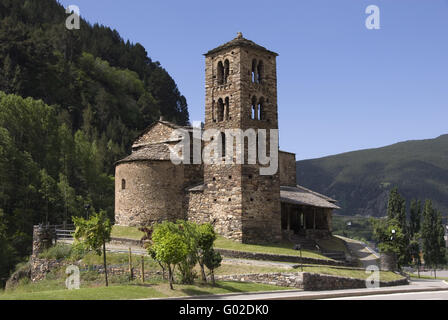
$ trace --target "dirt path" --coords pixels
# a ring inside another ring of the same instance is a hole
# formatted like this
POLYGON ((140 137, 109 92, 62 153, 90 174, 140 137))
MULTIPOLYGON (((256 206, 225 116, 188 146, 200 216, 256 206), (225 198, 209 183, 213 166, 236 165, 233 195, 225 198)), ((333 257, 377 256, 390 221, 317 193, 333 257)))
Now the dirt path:
POLYGON ((379 257, 376 253, 365 244, 362 242, 344 237, 340 236, 336 236, 345 241, 351 253, 361 262, 363 267, 365 268, 370 265, 378 265, 378 261, 379 257))

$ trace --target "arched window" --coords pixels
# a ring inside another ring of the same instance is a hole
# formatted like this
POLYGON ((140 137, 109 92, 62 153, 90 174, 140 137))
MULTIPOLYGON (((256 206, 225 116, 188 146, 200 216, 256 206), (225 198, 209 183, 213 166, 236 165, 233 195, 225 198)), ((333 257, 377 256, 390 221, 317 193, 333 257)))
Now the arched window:
POLYGON ((216 122, 216 116, 215 111, 216 113, 215 107, 215 103, 216 103, 214 99, 212 102, 212 112, 211 110, 212 114, 212 121, 215 122, 216 122))
POLYGON ((264 79, 263 80, 264 74, 264 68, 263 61, 260 60, 257 67, 257 80, 256 82, 261 84, 264 79))
POLYGON ((228 80, 230 69, 229 64, 229 60, 226 59, 224 63, 224 82, 225 84, 229 81, 228 80))
POLYGON ((229 120, 229 105, 230 105, 229 101, 229 97, 226 97, 225 100, 225 120, 229 120))
POLYGON ((224 67, 222 62, 220 61, 217 66, 217 80, 219 85, 222 85, 224 82, 224 67))
POLYGON ((121 182, 122 186, 122 190, 125 190, 126 188, 126 180, 124 179, 123 178, 121 182))
POLYGON ((257 119, 257 100, 255 96, 252 97, 251 106, 251 119, 257 119))
POLYGON ((265 120, 264 109, 264 98, 262 98, 264 97, 260 98, 258 105, 258 119, 261 120, 265 120))
POLYGON ((226 136, 224 132, 221 132, 221 156, 224 157, 226 156, 226 136))
POLYGON ((224 119, 224 104, 222 99, 221 97, 218 101, 217 112, 217 118, 218 122, 223 121, 224 119))
POLYGON ((251 80, 254 84, 255 83, 257 79, 257 63, 256 59, 253 59, 252 63, 251 80))

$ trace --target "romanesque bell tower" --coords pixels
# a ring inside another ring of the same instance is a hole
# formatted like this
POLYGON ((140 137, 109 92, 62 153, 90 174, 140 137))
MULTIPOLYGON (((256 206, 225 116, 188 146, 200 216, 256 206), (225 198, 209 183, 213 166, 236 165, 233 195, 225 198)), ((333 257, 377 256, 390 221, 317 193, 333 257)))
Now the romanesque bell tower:
MULTIPOLYGON (((276 59, 277 54, 244 38, 240 32, 236 38, 206 53, 206 86, 205 129, 216 129, 222 132, 225 141, 229 138, 224 136, 225 129, 266 129, 269 137, 269 129, 278 129, 276 59)), ((215 221, 215 227, 218 232, 228 238, 244 242, 277 241, 281 239, 280 208, 280 186, 278 172, 272 175, 261 175, 259 161, 255 164, 247 164, 247 149, 245 162, 241 164, 204 164, 204 182, 206 186, 204 192, 209 204, 210 220, 215 221)), ((268 141, 267 150, 271 147, 268 141)), ((224 147, 223 154, 227 152, 224 147)))

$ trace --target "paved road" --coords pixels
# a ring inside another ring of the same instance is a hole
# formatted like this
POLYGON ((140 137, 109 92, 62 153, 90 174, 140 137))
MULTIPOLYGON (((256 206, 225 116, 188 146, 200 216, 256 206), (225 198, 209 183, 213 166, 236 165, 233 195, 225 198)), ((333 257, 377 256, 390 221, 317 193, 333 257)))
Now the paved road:
POLYGON ((435 292, 413 292, 407 293, 385 294, 375 295, 369 296, 351 297, 324 299, 322 300, 448 300, 448 291, 437 291, 435 292))
MULTIPOLYGON (((436 273, 437 277, 448 278, 448 270, 437 270, 436 273)), ((421 270, 420 275, 431 276, 429 277, 434 277, 434 272, 432 271, 422 271, 421 270)), ((413 272, 415 273, 413 274, 417 276, 418 274, 417 272, 413 272)))

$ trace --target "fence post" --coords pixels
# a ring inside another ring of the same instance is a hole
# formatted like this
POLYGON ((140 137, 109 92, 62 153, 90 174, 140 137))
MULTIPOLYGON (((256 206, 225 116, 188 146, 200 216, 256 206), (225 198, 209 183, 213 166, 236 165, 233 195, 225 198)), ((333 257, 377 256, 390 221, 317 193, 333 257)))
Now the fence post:
POLYGON ((143 285, 145 281, 144 266, 144 255, 142 255, 141 258, 141 278, 143 285))
POLYGON ((130 280, 133 280, 134 276, 133 275, 132 260, 132 252, 130 246, 129 249, 129 266, 130 280))

